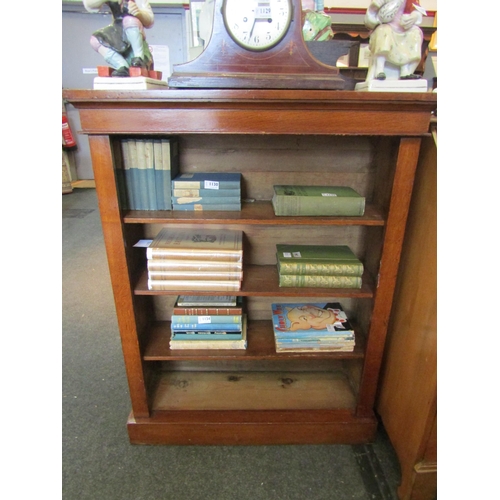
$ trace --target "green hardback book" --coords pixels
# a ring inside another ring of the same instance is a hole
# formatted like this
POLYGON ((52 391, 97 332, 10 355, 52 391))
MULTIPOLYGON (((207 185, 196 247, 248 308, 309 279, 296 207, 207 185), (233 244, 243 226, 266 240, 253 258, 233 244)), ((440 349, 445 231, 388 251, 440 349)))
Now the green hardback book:
POLYGON ((277 263, 279 275, 313 275, 336 276, 355 276, 360 277, 363 273, 364 268, 362 263, 347 245, 307 245, 277 244, 277 263))
POLYGON ((279 275, 279 287, 311 287, 318 288, 316 287, 333 288, 361 288, 362 284, 362 278, 355 276, 325 276, 303 275, 279 275))
POLYGON ((276 215, 281 216, 363 216, 365 208, 365 198, 349 187, 339 186, 331 186, 275 185, 272 201, 273 207, 276 215))

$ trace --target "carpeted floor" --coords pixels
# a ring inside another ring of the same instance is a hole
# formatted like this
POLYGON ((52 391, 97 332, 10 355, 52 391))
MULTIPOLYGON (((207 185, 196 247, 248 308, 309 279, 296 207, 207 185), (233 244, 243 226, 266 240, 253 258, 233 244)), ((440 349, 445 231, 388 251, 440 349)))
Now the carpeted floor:
POLYGON ((382 427, 374 444, 360 446, 338 445, 302 446, 134 446, 129 444, 125 423, 130 410, 129 399, 116 317, 99 216, 95 189, 77 189, 62 198, 63 358, 62 370, 62 461, 63 499, 68 500, 381 500, 397 500, 396 490, 400 478, 396 456, 382 427))

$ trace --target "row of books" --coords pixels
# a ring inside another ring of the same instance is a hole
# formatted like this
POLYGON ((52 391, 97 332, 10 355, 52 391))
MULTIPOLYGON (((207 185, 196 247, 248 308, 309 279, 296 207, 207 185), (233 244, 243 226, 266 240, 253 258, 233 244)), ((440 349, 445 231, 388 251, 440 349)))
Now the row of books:
POLYGON ((117 181, 121 204, 123 208, 133 210, 172 210, 171 182, 179 173, 179 147, 177 138, 159 138, 155 139, 141 138, 126 138, 120 141, 123 169, 117 169, 117 181))
POLYGON ((171 319, 171 336, 169 344, 171 349, 175 350, 202 349, 247 349, 247 332, 246 315, 244 311, 242 297, 230 296, 178 296, 171 319))
POLYGON ((152 290, 207 291, 240 291, 243 278, 243 231, 233 230, 201 228, 194 229, 182 228, 177 229, 163 228, 149 245, 146 252, 148 276, 148 289, 152 290))
POLYGON ((337 288, 361 288, 362 284, 363 264, 347 245, 307 245, 277 244, 276 258, 280 287, 314 287, 337 288))
MULTIPOLYGON (((205 349, 247 349, 247 318, 241 297, 231 296, 178 296, 171 319, 170 348, 174 350, 205 349)), ((352 352, 355 347, 355 334, 354 329, 341 304, 337 302, 330 303, 272 303, 272 322, 276 352, 352 352)))
POLYGON ((364 215, 365 209, 365 198, 358 193, 353 188, 342 186, 317 186, 295 185, 274 185, 273 190, 272 204, 276 216, 360 216, 364 215))
POLYGON ((204 210, 237 211, 241 210, 241 173, 187 173, 177 176, 172 182, 172 206, 173 210, 195 211, 204 210))

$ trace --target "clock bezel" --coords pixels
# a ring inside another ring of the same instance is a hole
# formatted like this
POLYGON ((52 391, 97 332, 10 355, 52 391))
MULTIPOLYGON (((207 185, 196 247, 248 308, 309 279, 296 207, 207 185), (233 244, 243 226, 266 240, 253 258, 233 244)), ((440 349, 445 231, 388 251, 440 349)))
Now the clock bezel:
POLYGON ((246 0, 223 0, 221 8, 223 23, 226 31, 232 40, 243 49, 253 52, 264 52, 271 49, 280 43, 286 35, 289 30, 294 18, 293 12, 294 6, 292 0, 284 0, 288 3, 289 9, 288 16, 286 20, 286 26, 279 36, 267 45, 257 47, 252 45, 247 44, 238 39, 230 27, 227 18, 226 7, 228 2, 233 1, 238 2, 242 2, 246 0))

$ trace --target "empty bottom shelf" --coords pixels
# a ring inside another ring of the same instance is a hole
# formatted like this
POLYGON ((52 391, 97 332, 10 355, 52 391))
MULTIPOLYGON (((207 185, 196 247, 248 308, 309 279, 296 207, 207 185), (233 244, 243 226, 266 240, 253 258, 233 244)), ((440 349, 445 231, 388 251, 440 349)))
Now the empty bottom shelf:
POLYGON ((332 372, 199 372, 176 371, 178 372, 162 372, 153 403, 154 411, 173 410, 293 410, 354 409, 356 401, 345 373, 338 371, 332 372))

